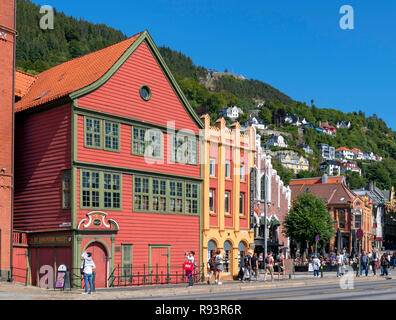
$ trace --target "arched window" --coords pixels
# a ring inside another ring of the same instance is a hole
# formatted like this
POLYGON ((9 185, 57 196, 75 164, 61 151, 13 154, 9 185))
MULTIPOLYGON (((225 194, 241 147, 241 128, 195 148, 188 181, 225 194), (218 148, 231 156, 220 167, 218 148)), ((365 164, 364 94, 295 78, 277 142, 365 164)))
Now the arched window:
POLYGON ((238 256, 239 263, 239 267, 240 269, 243 265, 243 261, 246 248, 245 244, 242 242, 240 242, 238 247, 239 257, 238 256))
POLYGON ((232 246, 230 242, 228 241, 227 240, 224 244, 224 272, 230 272, 232 260, 232 246))
POLYGON ((214 253, 216 249, 216 245, 215 242, 211 240, 211 241, 208 242, 208 258, 207 256, 208 262, 211 257, 213 253, 213 251, 214 253))

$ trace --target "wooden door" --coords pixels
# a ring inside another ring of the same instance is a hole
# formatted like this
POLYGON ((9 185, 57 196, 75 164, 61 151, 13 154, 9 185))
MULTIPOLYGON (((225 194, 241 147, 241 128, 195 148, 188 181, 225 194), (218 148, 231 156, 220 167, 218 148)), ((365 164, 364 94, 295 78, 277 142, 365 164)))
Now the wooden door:
POLYGON ((164 284, 169 282, 169 265, 168 260, 169 248, 167 247, 151 247, 151 255, 150 278, 150 282, 153 284, 164 284))
POLYGON ((95 273, 95 288, 107 288, 108 272, 108 256, 106 248, 102 244, 98 242, 93 242, 95 243, 90 244, 86 250, 87 254, 89 251, 92 255, 92 258, 96 266, 95 273))

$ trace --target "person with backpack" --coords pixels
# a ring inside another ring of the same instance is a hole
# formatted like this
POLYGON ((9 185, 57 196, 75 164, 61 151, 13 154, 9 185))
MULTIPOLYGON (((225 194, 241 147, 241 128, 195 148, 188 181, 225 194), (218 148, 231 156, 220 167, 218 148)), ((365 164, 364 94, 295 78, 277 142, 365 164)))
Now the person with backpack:
POLYGON ((84 276, 85 290, 82 294, 92 294, 93 288, 93 277, 94 269, 96 269, 96 265, 92 259, 92 255, 89 251, 88 253, 84 252, 82 255, 83 260, 80 267, 81 273, 84 276), (89 293, 88 290, 88 283, 89 285, 89 293))
POLYGON ((375 275, 376 277, 376 273, 378 261, 378 252, 377 254, 376 249, 373 249, 372 256, 371 264, 374 277, 375 275))
POLYGON ((210 281, 213 276, 215 277, 215 281, 216 279, 216 256, 215 252, 212 252, 211 255, 210 259, 208 261, 208 279, 207 284, 210 285, 211 283, 210 281))
POLYGON ((244 274, 242 280, 242 281, 249 280, 249 281, 251 280, 252 264, 252 259, 253 251, 249 250, 247 254, 245 255, 244 260, 244 270, 243 268, 244 274))
POLYGON ((268 280, 267 279, 267 277, 268 271, 271 275, 271 280, 273 283, 274 279, 274 260, 272 256, 272 253, 269 253, 265 259, 265 277, 264 281, 268 280))
POLYGON ((278 270, 278 280, 280 280, 280 276, 282 273, 282 281, 284 278, 285 273, 284 262, 284 256, 282 252, 280 252, 277 256, 275 265, 277 266, 278 270))
POLYGON ((387 253, 384 253, 381 258, 381 276, 388 276, 389 274, 389 268, 391 264, 390 262, 390 258, 387 253))
POLYGON ((216 278, 215 283, 218 285, 222 285, 221 278, 222 280, 222 273, 224 270, 223 258, 220 250, 217 250, 215 259, 216 263, 216 278))

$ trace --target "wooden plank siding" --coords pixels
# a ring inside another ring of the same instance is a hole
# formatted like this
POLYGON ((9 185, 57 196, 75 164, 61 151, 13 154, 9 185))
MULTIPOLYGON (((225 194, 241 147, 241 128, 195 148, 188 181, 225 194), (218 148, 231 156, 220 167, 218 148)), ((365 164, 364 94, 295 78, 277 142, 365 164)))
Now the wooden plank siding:
POLYGON ((14 229, 34 231, 46 229, 58 229, 60 224, 64 222, 71 222, 71 210, 62 210, 62 170, 71 169, 71 150, 70 146, 71 134, 71 106, 67 105, 39 113, 24 115, 18 114, 16 118, 15 173, 15 197, 14 220, 14 229))
MULTIPOLYGON (((169 245, 171 248, 171 257, 170 264, 173 266, 183 265, 184 259, 183 253, 187 250, 194 250, 197 254, 195 259, 199 260, 199 250, 200 216, 195 216, 148 213, 141 213, 133 212, 133 176, 128 174, 122 174, 122 210, 118 211, 108 211, 109 217, 117 222, 120 227, 115 239, 115 247, 120 246, 123 244, 129 244, 133 245, 133 265, 139 267, 149 263, 149 245, 169 245)), ((77 196, 77 223, 86 218, 86 215, 95 210, 84 210, 80 209, 80 197, 77 196)), ((77 170, 77 195, 80 195, 80 170, 77 170)), ((121 262, 121 252, 115 252, 115 266, 121 262)))
POLYGON ((78 100, 78 105, 85 108, 126 117, 130 117, 139 120, 166 126, 168 121, 174 121, 177 129, 188 129, 194 131, 197 135, 199 132, 199 128, 183 107, 168 80, 161 69, 146 43, 144 42, 140 46, 108 82, 97 90, 79 99, 78 100), (147 85, 151 89, 152 95, 150 101, 144 101, 140 96, 139 90, 143 85, 147 85))

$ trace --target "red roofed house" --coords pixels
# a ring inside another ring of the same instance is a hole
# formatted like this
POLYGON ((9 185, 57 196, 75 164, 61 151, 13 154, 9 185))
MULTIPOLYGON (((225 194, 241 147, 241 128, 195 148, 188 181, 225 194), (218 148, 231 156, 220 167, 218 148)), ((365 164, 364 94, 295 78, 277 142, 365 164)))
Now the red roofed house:
POLYGON ((0 6, 0 68, 1 72, 0 81, 0 104, 1 108, 0 119, 0 142, 1 146, 0 159, 0 280, 9 280, 11 277, 12 253, 12 209, 13 187, 13 175, 14 171, 13 162, 13 144, 14 140, 13 133, 14 119, 13 115, 14 103, 14 84, 15 62, 15 43, 16 35, 15 4, 15 0, 2 0, 0 6))
POLYGON ((361 170, 359 166, 356 165, 358 164, 352 163, 346 162, 348 163, 342 163, 341 166, 341 173, 345 173, 349 171, 360 173, 358 174, 361 175, 361 170))
POLYGON ((197 137, 203 124, 188 103, 158 51, 148 32, 144 31, 128 39, 103 49, 56 66, 32 78, 20 73, 21 97, 16 106, 16 172, 14 229, 28 238, 30 283, 37 286, 44 275, 39 269, 43 266, 57 267, 64 263, 72 272, 75 285, 80 286, 79 272, 81 255, 84 251, 92 252, 96 267, 96 287, 177 282, 182 282, 184 255, 186 250, 196 251, 196 263, 200 264, 201 235, 200 231, 201 201, 201 184, 200 150, 197 137))
MULTIPOLYGON (((309 192, 322 199, 325 203, 335 223, 334 226, 336 232, 339 227, 341 234, 344 249, 345 247, 350 254, 353 248, 353 237, 357 230, 362 229, 363 233, 362 246, 361 248, 371 253, 372 219, 372 203, 366 198, 359 197, 342 182, 329 182, 324 175, 322 183, 306 183, 306 179, 294 180, 290 187, 293 201, 303 192, 309 192)), ((327 253, 334 250, 339 250, 335 236, 330 242, 326 249, 327 253)))
POLYGON ((355 155, 353 151, 347 148, 343 147, 336 149, 335 153, 336 157, 337 158, 341 160, 353 160, 355 157, 355 155))
POLYGON ((324 130, 323 131, 323 132, 330 135, 335 135, 337 133, 337 129, 333 126, 332 126, 327 123, 320 123, 319 127, 324 130))
POLYGON ((360 149, 355 148, 353 149, 352 150, 353 154, 354 152, 354 158, 357 160, 363 160, 364 158, 364 154, 360 149))

